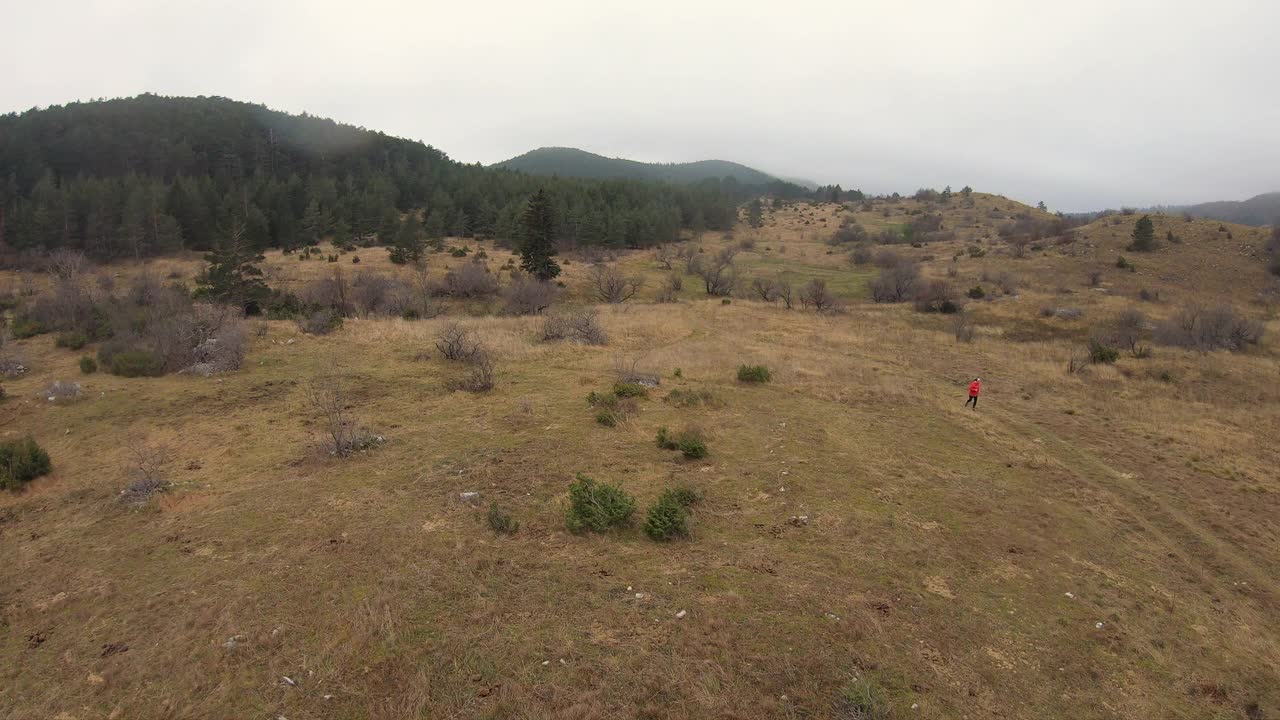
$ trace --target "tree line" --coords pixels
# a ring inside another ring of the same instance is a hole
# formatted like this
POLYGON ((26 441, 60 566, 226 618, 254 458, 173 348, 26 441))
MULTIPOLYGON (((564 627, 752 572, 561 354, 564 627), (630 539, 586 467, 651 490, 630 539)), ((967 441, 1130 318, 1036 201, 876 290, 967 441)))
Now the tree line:
POLYGON ((677 239, 681 230, 727 230, 734 224, 739 203, 766 190, 727 179, 677 185, 646 181, 533 177, 517 172, 460 163, 427 145, 307 115, 296 116, 222 98, 173 98, 145 95, 133 98, 71 104, 0 116, 0 248, 11 250, 78 249, 97 259, 150 256, 180 250, 208 250, 235 228, 252 249, 302 247, 330 237, 340 244, 392 243, 407 217, 415 220, 422 237, 519 237, 527 199, 545 189, 555 223, 553 235, 559 243, 641 248, 677 239))

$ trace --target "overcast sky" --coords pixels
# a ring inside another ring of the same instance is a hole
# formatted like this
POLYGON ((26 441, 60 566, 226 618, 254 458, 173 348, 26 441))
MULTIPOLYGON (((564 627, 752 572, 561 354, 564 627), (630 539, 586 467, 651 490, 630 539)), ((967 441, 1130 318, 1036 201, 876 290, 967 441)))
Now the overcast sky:
POLYGON ((1280 6, 1275 0, 997 0, 906 0, 883 2, 597 0, 360 2, 305 1, 63 0, 39 3, 4 0, 0 111, 147 92, 174 95, 220 95, 294 112, 303 111, 431 143, 460 161, 492 163, 540 146, 561 145, 652 162, 728 158, 777 174, 884 192, 964 185, 1064 210, 1242 198, 1280 188, 1280 6))

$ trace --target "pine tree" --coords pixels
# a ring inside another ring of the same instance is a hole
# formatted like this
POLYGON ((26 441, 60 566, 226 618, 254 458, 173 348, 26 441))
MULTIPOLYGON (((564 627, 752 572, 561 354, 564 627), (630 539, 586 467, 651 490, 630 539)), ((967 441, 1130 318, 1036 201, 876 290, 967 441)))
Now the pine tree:
POLYGON ((753 228, 759 229, 763 224, 762 209, 762 202, 757 198, 750 203, 748 209, 748 224, 753 228))
POLYGON ((263 273, 256 263, 262 262, 265 257, 250 248, 244 237, 243 229, 236 225, 225 240, 219 243, 204 257, 209 266, 196 280, 196 296, 216 302, 240 307, 247 314, 257 314, 271 292, 261 278, 263 273))
POLYGON ((1129 248, 1130 250, 1147 252, 1155 249, 1155 244, 1154 225, 1149 215, 1145 215, 1136 221, 1132 235, 1133 241, 1129 248))
POLYGON ((554 259, 555 249, 554 244, 555 222, 550 198, 542 188, 528 200, 521 222, 521 240, 520 251, 523 269, 540 280, 547 281, 559 276, 560 268, 554 259))
POLYGON ((392 262, 397 264, 416 263, 421 257, 423 252, 421 232, 418 220, 411 214, 405 217, 395 236, 394 244, 390 252, 389 258, 392 262))
POLYGON ((303 214, 301 226, 304 244, 314 244, 318 243, 325 229, 325 222, 318 201, 313 199, 307 206, 303 214))
POLYGON ((399 215, 394 208, 387 208, 383 211, 381 221, 378 228, 378 242, 385 245, 392 244, 401 226, 399 215))

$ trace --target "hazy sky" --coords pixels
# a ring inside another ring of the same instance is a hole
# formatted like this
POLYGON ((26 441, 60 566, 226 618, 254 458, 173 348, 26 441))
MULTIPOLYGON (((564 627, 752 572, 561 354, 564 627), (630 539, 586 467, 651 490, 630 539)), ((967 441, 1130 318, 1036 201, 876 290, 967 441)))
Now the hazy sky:
POLYGON ((539 146, 562 145, 649 161, 730 158, 771 172, 882 192, 965 185, 1064 210, 1229 199, 1280 189, 1280 7, 1276 0, 998 0, 903 0, 892 2, 589 0, 403 2, 111 0, 3 1, 4 40, 0 44, 0 111, 147 92, 174 95, 220 95, 323 116, 428 142, 462 161, 492 163, 539 146))

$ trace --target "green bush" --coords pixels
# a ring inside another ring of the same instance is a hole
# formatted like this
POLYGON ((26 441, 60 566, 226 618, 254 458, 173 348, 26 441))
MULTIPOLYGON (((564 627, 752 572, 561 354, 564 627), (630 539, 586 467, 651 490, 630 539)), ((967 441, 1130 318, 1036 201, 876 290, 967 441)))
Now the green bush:
POLYGON ((89 338, 86 334, 80 331, 67 331, 59 334, 54 342, 57 347, 75 350, 80 350, 88 344, 89 338))
POLYGON ((516 533, 519 528, 519 523, 508 513, 501 510, 496 503, 491 503, 487 517, 490 527, 497 533, 510 535, 516 533))
POLYGON ((679 450, 687 459, 699 459, 705 457, 708 452, 703 433, 696 428, 689 428, 676 435, 672 435, 665 426, 659 428, 656 437, 656 443, 659 448, 670 450, 679 450))
POLYGON ((665 397, 665 401, 679 407, 690 407, 702 404, 712 404, 715 400, 714 395, 708 391, 704 390, 697 391, 689 390, 683 390, 678 388, 673 390, 665 397))
POLYGON ((566 518, 566 525, 571 532, 578 533, 585 531, 604 532, 627 523, 634 512, 636 504, 634 498, 619 487, 605 483, 598 483, 591 478, 579 473, 569 489, 570 506, 566 518))
POLYGON ((737 375, 737 379, 742 382, 761 383, 769 382, 771 379, 771 373, 769 369, 762 365, 742 365, 738 367, 737 375))
POLYGON ((0 489, 16 490, 36 477, 47 474, 51 471, 51 463, 49 455, 29 436, 22 439, 0 443, 0 489))
POLYGON ((645 386, 638 383, 630 382, 619 382, 614 384, 613 389, 613 394, 617 397, 622 398, 631 397, 648 398, 648 390, 645 386))
POLYGON ((85 356, 80 358, 79 365, 80 371, 84 374, 92 374, 96 372, 98 368, 97 362, 91 356, 85 356))
POLYGON ((684 537, 688 535, 688 507, 700 499, 697 492, 687 487, 680 487, 664 491, 655 503, 648 509, 644 530, 652 539, 659 541, 667 541, 677 537, 684 537))
POLYGON ((606 427, 616 427, 624 419, 623 415, 613 408, 609 407, 605 407, 600 410, 596 416, 597 423, 606 427))
POLYGON ((1090 361, 1095 364, 1110 364, 1114 363, 1118 360, 1120 353, 1118 349, 1097 340, 1091 340, 1089 344, 1089 351, 1090 361))
POLYGON ((972 299, 982 299, 986 294, 984 289, 980 286, 975 286, 968 291, 968 297, 972 299))
POLYGON ((128 350, 121 352, 117 352, 111 358, 109 367, 112 374, 124 377, 153 377, 163 375, 164 371, 164 361, 157 354, 146 350, 128 350))
POLYGON ((29 338, 44 333, 46 330, 42 324, 35 320, 27 318, 20 318, 13 321, 11 331, 14 338, 19 339, 29 338))

